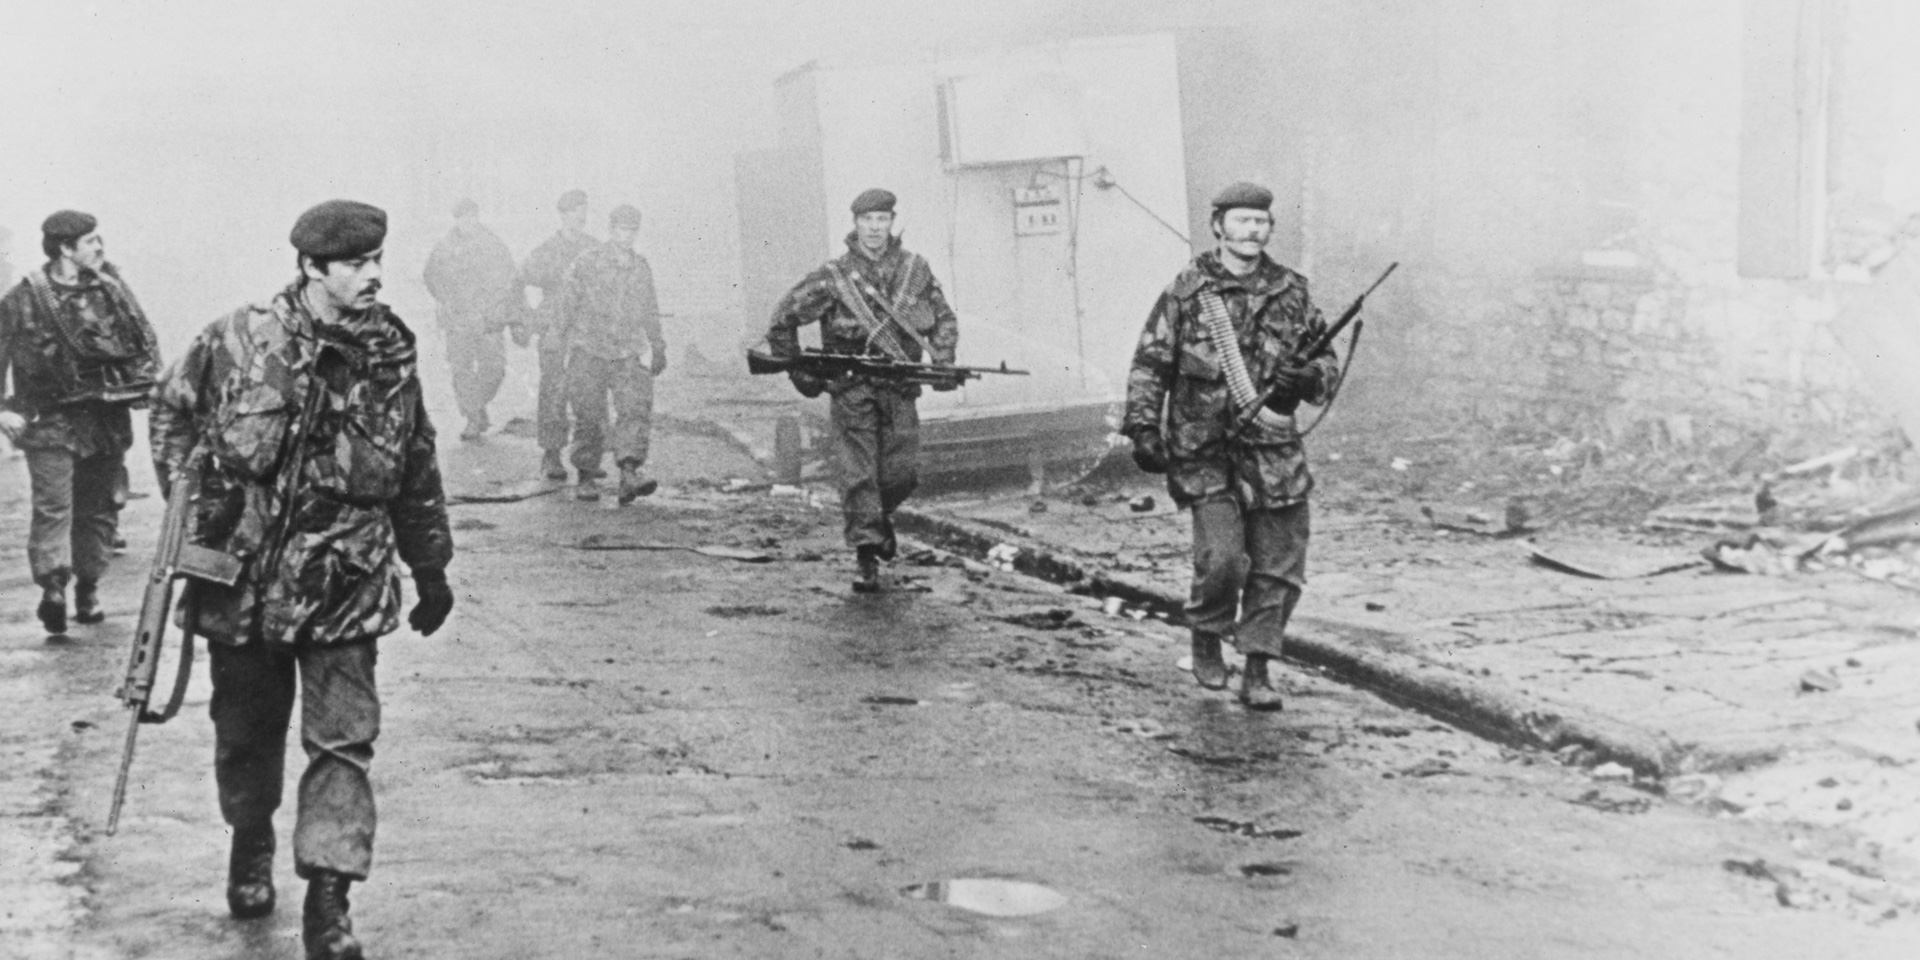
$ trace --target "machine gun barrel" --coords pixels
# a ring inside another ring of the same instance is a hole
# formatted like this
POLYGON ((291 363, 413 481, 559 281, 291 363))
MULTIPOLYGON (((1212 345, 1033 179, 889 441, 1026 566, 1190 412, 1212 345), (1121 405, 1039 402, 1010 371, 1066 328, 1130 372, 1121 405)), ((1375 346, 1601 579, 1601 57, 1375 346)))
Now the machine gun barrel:
POLYGON ((907 383, 932 384, 956 383, 978 378, 985 374, 1027 376, 1029 371, 1009 368, 1004 361, 997 367, 952 366, 913 362, 872 355, 841 354, 808 348, 794 357, 777 357, 759 350, 749 350, 747 356, 749 373, 755 375, 800 372, 828 379, 849 375, 861 375, 907 383))

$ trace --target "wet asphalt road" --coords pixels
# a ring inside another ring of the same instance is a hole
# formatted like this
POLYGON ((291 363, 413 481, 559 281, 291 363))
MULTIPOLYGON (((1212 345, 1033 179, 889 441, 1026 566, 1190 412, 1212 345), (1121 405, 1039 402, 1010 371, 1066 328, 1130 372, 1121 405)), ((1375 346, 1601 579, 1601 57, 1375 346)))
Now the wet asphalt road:
MULTIPOLYGON (((668 435, 659 444, 669 486, 662 496, 621 511, 552 495, 512 504, 456 506, 455 619, 431 639, 404 633, 384 641, 380 669, 386 711, 374 769, 382 816, 374 877, 354 890, 355 921, 373 957, 903 958, 908 957, 1691 957, 1912 956, 1913 920, 1867 923, 1856 910, 1780 906, 1772 884, 1725 869, 1726 860, 1784 860, 1810 840, 1700 813, 1498 747, 1290 667, 1286 713, 1252 716, 1173 669, 1183 640, 1167 626, 1106 616, 1094 602, 1009 574, 926 561, 894 567, 895 591, 875 599, 850 596, 835 509, 761 495, 730 496, 686 484, 731 469, 710 442, 668 435), (950 878, 1013 878, 1063 894, 1060 908, 1028 917, 993 917, 901 894, 912 886, 950 878), (590 533, 765 549, 776 561, 753 565, 684 551, 581 551, 570 546, 590 533)), ((143 730, 131 807, 117 837, 100 837, 122 725, 112 692, 159 503, 148 498, 127 514, 135 548, 109 583, 109 624, 48 642, 34 624, 25 577, 5 577, 0 680, 16 708, 7 726, 5 847, 36 866, 0 885, 13 907, 0 931, 0 955, 96 958, 297 958, 299 888, 283 852, 280 912, 249 924, 227 918, 222 893, 225 836, 214 801, 203 672, 179 721, 143 730)), ((530 465, 530 445, 506 440, 447 453, 455 486, 530 465)), ((0 562, 22 570, 17 492, 0 562)))

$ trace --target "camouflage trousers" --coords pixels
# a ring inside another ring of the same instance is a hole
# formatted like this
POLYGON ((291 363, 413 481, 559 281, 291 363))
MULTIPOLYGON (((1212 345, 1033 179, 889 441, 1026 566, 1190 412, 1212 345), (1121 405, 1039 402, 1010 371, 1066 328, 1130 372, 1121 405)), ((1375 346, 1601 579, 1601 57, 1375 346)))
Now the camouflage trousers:
POLYGON ((32 512, 27 549, 33 581, 44 588, 63 587, 72 579, 97 580, 108 570, 115 536, 125 468, 123 452, 77 458, 68 450, 53 448, 25 450, 31 486, 32 512))
POLYGON ((609 359, 575 351, 567 362, 569 398, 574 416, 575 445, 571 457, 573 466, 584 473, 598 473, 610 437, 614 464, 621 466, 644 464, 648 456, 654 395, 653 375, 643 358, 609 359), (609 402, 614 420, 609 432, 609 402))
POLYGON ((467 420, 483 424, 487 423, 486 408, 496 395, 505 377, 505 350, 501 331, 484 332, 448 328, 446 332, 447 352, 455 398, 460 412, 467 420))
POLYGON ((375 803, 368 773, 380 724, 380 705, 375 683, 376 643, 370 639, 359 642, 291 647, 254 641, 239 645, 209 642, 213 691, 210 710, 215 730, 215 775, 222 815, 230 826, 268 822, 281 803, 287 731, 297 692, 301 708, 301 738, 309 763, 300 779, 293 841, 295 868, 302 878, 321 868, 363 880, 370 870, 376 823, 375 803))
POLYGON ((919 424, 915 397, 898 389, 861 383, 847 387, 833 397, 830 409, 834 456, 841 495, 846 544, 851 547, 875 546, 890 554, 895 545, 890 515, 911 495, 918 483, 919 424))
POLYGON ((543 451, 559 452, 568 445, 570 432, 568 409, 567 355, 565 348, 549 348, 543 336, 539 351, 539 380, 537 402, 537 440, 543 451))
POLYGON ((1286 626, 1304 588, 1309 531, 1309 508, 1305 501, 1269 510, 1246 510, 1232 497, 1224 494, 1199 501, 1192 506, 1194 569, 1190 597, 1184 609, 1192 631, 1231 640, 1242 655, 1280 656, 1286 626))

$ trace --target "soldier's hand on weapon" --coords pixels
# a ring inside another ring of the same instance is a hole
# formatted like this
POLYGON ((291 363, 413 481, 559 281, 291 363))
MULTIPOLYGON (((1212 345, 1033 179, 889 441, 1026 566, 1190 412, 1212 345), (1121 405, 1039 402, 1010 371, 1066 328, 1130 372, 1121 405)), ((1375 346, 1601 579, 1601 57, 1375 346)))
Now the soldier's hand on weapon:
POLYGON ((22 414, 10 410, 0 411, 0 435, 4 435, 8 441, 17 443, 19 436, 27 427, 27 420, 22 414))
POLYGON ((1310 366, 1283 366, 1272 375, 1269 406, 1302 402, 1313 396, 1320 386, 1321 374, 1318 368, 1310 366))
POLYGON ((417 597, 417 601, 409 616, 409 624, 417 632, 424 636, 430 636, 444 623, 454 604, 454 596, 448 583, 444 570, 416 571, 414 575, 417 597))
POLYGON ((796 370, 788 372, 789 378, 798 392, 808 399, 817 398, 826 390, 826 379, 814 375, 796 370))
POLYGON ((651 365, 651 374, 656 377, 663 373, 669 364, 665 347, 656 347, 652 352, 651 365))
MULTIPOLYGON (((959 388, 962 384, 962 378, 956 374, 953 378, 939 381, 932 384, 932 389, 937 392, 951 392, 959 388)), ((936 366, 946 366, 947 364, 935 363, 936 366)))
POLYGON ((1144 472, 1155 474, 1165 474, 1170 463, 1164 440, 1158 430, 1146 429, 1138 429, 1129 435, 1132 445, 1132 457, 1138 468, 1144 472))

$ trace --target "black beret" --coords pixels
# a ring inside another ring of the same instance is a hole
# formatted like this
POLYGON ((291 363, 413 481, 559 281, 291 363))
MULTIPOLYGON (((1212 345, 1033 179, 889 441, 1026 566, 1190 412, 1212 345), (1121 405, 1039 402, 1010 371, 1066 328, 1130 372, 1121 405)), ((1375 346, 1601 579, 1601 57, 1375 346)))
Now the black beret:
POLYGON ((85 236, 93 231, 97 225, 97 219, 89 214, 72 210, 60 210, 50 215, 43 221, 42 228, 43 235, 47 240, 64 241, 73 241, 85 236))
POLYGON ((558 211, 565 212, 584 206, 588 203, 588 197, 584 190, 574 189, 561 194, 556 204, 558 211))
POLYGON ((368 204, 347 200, 330 200, 308 210, 299 217, 290 233, 290 243, 301 253, 320 259, 345 259, 373 252, 383 245, 387 229, 387 215, 383 210, 368 204))
POLYGON ((642 221, 642 215, 639 209, 629 204, 621 204, 610 211, 609 224, 614 227, 627 227, 638 228, 642 221))
POLYGON ((479 204, 471 198, 463 198, 456 202, 452 209, 452 213, 456 218, 471 215, 477 215, 479 211, 479 204))
POLYGON ((1212 201, 1212 207, 1216 212, 1234 208, 1246 208, 1270 211, 1273 201, 1273 193, 1266 188, 1250 182, 1240 181, 1229 185, 1216 194, 1212 201))
POLYGON ((855 216, 871 212, 894 212, 897 199, 893 193, 884 189, 873 188, 862 192, 852 201, 851 210, 855 216))

